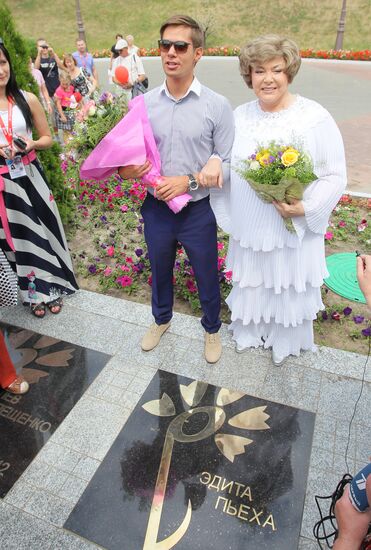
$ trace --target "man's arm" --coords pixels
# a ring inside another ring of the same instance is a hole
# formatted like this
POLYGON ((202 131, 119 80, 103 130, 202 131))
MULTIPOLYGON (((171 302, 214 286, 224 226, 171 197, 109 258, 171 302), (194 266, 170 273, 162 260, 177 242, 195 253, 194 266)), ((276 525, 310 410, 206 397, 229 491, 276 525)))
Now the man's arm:
MULTIPOLYGON (((367 533, 369 524, 371 521, 371 509, 369 508, 364 512, 358 512, 351 503, 349 497, 349 485, 347 485, 342 496, 335 505, 335 514, 337 522, 339 534, 333 546, 333 550, 359 550, 361 544, 367 533)), ((367 497, 371 500, 371 475, 369 475, 366 484, 367 497)))
MULTIPOLYGON (((230 159, 234 136, 234 118, 232 109, 227 99, 223 97, 223 102, 220 107, 219 120, 216 122, 213 136, 214 140, 214 148, 212 157, 219 157, 222 163, 223 176, 216 168, 217 163, 214 163, 214 171, 211 177, 209 172, 208 187, 219 185, 220 180, 229 181, 230 159)), ((156 197, 162 200, 170 200, 181 194, 188 192, 188 175, 181 175, 183 176, 164 177, 164 182, 159 185, 156 189, 156 197)), ((197 176, 198 180, 202 180, 201 171, 200 174, 192 174, 197 176)))
POLYGON ((217 187, 221 188, 224 182, 229 182, 230 174, 230 162, 231 154, 234 138, 234 119, 233 112, 228 100, 224 97, 220 118, 216 126, 214 133, 214 149, 213 153, 201 171, 198 179, 201 186, 208 187, 217 187))

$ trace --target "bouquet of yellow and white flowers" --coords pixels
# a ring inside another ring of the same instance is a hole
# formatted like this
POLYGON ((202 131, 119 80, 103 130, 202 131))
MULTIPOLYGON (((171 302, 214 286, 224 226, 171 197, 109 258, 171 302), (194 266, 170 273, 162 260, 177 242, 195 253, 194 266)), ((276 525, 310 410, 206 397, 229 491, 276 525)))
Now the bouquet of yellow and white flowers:
MULTIPOLYGON (((242 161, 240 166, 237 171, 249 184, 264 202, 280 201, 289 204, 295 199, 301 200, 306 186, 318 178, 313 172, 313 164, 310 156, 299 148, 289 145, 283 145, 272 142, 267 146, 259 146, 255 152, 246 159, 242 161)), ((292 220, 288 218, 284 220, 288 230, 294 231, 292 220)))

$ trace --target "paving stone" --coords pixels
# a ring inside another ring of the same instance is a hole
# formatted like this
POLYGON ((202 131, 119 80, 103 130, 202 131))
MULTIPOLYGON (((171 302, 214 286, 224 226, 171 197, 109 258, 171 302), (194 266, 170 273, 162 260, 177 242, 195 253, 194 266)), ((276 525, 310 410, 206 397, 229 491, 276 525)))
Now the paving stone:
POLYGON ((52 525, 43 521, 38 518, 24 512, 6 504, 0 502, 0 538, 1 548, 5 550, 44 550, 50 546, 50 540, 54 530, 52 525))

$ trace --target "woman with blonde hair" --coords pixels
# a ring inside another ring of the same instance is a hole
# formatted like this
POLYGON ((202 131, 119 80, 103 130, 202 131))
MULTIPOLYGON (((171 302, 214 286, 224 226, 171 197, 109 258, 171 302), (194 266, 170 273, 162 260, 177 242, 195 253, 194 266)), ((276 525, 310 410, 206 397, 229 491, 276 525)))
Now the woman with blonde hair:
POLYGON ((292 40, 275 35, 265 35, 252 40, 240 51, 240 72, 248 87, 253 89, 258 99, 239 106, 235 111, 235 136, 231 164, 231 192, 228 206, 230 217, 228 230, 230 237, 227 264, 233 275, 233 288, 227 299, 231 312, 232 322, 230 326, 238 353, 252 347, 272 348, 272 362, 278 366, 290 355, 299 356, 301 350, 314 350, 313 321, 323 307, 320 290, 323 280, 328 274, 325 261, 324 238, 330 215, 346 186, 346 169, 343 142, 337 126, 330 114, 316 102, 293 93, 288 89, 300 67, 301 61, 298 47, 292 40), (311 157, 316 179, 306 187, 302 200, 292 200, 290 204, 277 201, 270 203, 264 202, 240 174, 241 161, 248 159, 261 146, 268 147, 273 142, 280 145, 297 146, 311 157), (294 231, 289 231, 284 222, 287 217, 292 219, 294 231))
POLYGON ((63 58, 63 65, 70 76, 71 82, 75 92, 79 92, 83 98, 88 98, 95 90, 97 86, 96 80, 93 76, 88 74, 88 73, 84 67, 78 67, 75 58, 70 54, 66 54, 63 58))

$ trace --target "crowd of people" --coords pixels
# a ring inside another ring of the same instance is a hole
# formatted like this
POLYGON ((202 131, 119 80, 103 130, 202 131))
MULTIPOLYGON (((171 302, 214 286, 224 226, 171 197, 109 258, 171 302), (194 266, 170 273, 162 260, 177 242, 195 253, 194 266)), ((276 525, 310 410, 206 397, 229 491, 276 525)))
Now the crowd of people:
MULTIPOLYGON (((37 40, 37 56, 30 64, 31 73, 39 86, 41 101, 48 116, 49 122, 59 142, 64 145, 72 132, 77 112, 99 87, 99 78, 92 54, 88 52, 85 41, 81 39, 76 39, 76 50, 72 53, 65 53, 61 59, 43 37, 37 40)), ((134 84, 140 85, 146 78, 142 62, 139 55, 139 49, 134 43, 134 37, 128 34, 125 39, 122 35, 116 34, 116 43, 112 46, 108 72, 109 81, 114 83, 118 92, 126 94, 128 100, 135 95, 134 84), (124 84, 120 83, 115 77, 115 69, 119 66, 124 66, 128 69, 129 77, 128 82, 124 84)), ((141 89, 140 94, 146 90, 141 89)))

